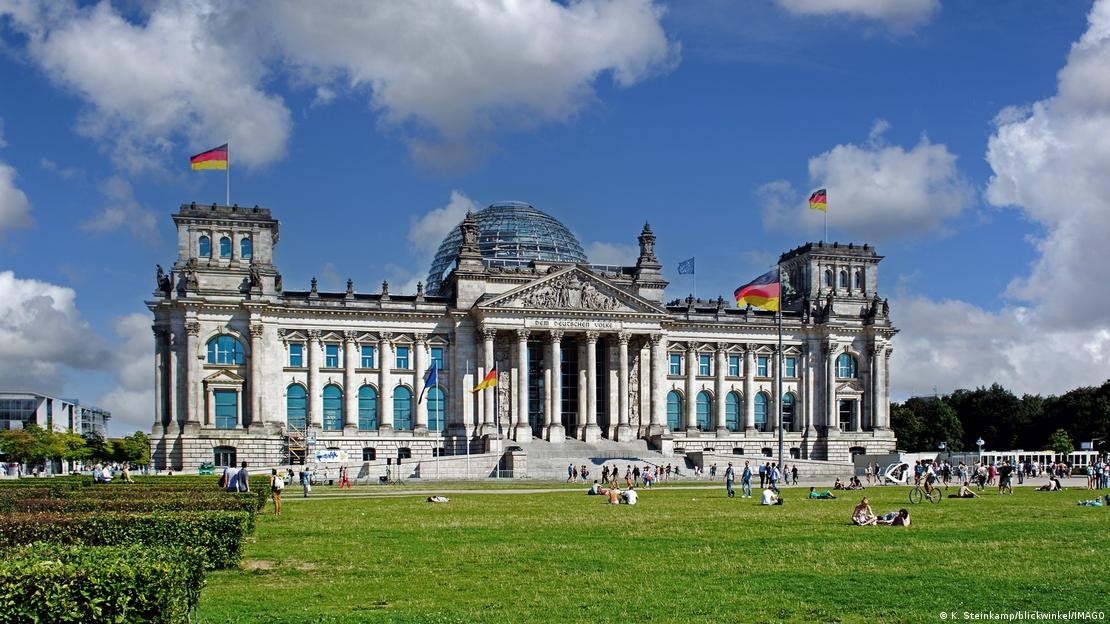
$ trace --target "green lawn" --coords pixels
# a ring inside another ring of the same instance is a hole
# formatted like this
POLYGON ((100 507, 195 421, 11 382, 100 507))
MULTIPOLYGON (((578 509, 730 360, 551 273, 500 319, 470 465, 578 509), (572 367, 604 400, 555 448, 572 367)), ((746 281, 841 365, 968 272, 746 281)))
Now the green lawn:
MULTIPOLYGON (((1110 508, 1085 508, 1074 505, 1087 492, 1040 493, 1021 488, 1013 497, 988 494, 977 500, 949 500, 912 507, 912 528, 850 526, 848 519, 858 495, 831 501, 804 501, 805 489, 786 489, 786 506, 765 508, 747 499, 726 499, 723 489, 660 489, 641 492, 639 506, 610 506, 582 492, 526 494, 452 493, 450 504, 431 505, 418 496, 297 499, 290 488, 282 517, 263 513, 239 569, 211 572, 198 609, 201 622, 781 622, 939 622, 940 611, 1110 610, 1110 582, 1105 575, 1110 508)), ((876 513, 907 506, 906 488, 867 489, 876 513)))

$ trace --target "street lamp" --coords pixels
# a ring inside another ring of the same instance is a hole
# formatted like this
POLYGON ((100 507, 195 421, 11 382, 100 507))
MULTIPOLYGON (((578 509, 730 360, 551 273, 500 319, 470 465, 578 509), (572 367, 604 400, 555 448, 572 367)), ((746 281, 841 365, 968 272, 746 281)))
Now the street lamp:
MULTIPOLYGON (((940 441, 937 446, 938 450, 942 453, 945 453, 946 449, 946 442, 944 441, 940 441)), ((946 452, 946 454, 946 461, 948 457, 946 452)))
POLYGON ((979 459, 979 463, 982 464, 982 448, 986 442, 980 437, 975 441, 978 447, 979 459))

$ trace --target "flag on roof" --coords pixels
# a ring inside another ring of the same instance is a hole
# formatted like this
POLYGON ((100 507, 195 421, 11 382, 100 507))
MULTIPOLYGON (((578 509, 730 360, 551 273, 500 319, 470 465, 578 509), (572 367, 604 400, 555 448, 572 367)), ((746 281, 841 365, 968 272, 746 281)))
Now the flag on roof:
POLYGON ((809 205, 811 209, 822 211, 827 211, 827 194, 826 189, 822 188, 814 192, 809 199, 809 205))
POLYGON ((749 305, 753 307, 776 312, 780 307, 780 298, 781 288, 778 267, 764 274, 735 290, 734 294, 737 308, 742 308, 749 305))
POLYGON ((687 274, 695 274, 695 260, 693 256, 689 259, 679 263, 677 268, 678 274, 682 275, 687 274))
POLYGON ((496 387, 497 383, 497 369, 494 368, 484 377, 480 383, 473 388, 470 392, 475 393, 488 388, 496 387))
POLYGON ((191 168, 194 170, 226 170, 228 167, 228 144, 225 144, 219 147, 208 150, 195 155, 190 158, 191 168))

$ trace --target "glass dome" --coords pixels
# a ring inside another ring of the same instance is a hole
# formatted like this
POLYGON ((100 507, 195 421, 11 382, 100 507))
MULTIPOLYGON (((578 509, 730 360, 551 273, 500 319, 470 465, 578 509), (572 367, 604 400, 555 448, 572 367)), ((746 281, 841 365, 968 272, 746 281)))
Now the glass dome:
MULTIPOLYGON (((495 203, 474 214, 478 230, 478 246, 486 266, 511 267, 526 265, 533 260, 581 263, 588 262, 580 242, 562 223, 527 203, 511 201, 495 203)), ((431 295, 439 295, 443 280, 455 266, 462 241, 461 229, 457 225, 446 236, 439 247, 428 274, 426 291, 431 295)))

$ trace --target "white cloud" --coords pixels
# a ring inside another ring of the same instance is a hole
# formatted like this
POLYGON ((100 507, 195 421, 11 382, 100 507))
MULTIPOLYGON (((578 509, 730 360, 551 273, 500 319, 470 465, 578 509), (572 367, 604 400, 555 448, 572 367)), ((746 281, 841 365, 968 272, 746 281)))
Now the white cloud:
POLYGON ((634 265, 639 254, 639 247, 635 245, 595 241, 588 244, 584 250, 588 259, 591 264, 602 264, 628 266, 634 265))
POLYGON ((458 190, 453 190, 448 203, 443 207, 432 210, 413 222, 408 231, 408 239, 411 247, 422 254, 426 255, 429 262, 446 235, 462 221, 468 211, 478 212, 482 208, 474 201, 458 190))
POLYGON ((833 16, 840 15, 855 19, 865 19, 880 22, 895 31, 909 31, 921 24, 928 22, 941 7, 939 0, 776 0, 777 4, 792 14, 803 16, 833 16))
POLYGON ((80 177, 85 175, 84 171, 80 168, 76 167, 61 167, 56 162, 51 159, 45 158, 40 158, 40 166, 45 170, 56 174, 65 180, 69 180, 80 177))
POLYGON ((199 0, 155 4, 137 23, 126 18, 107 1, 81 8, 70 2, 16 3, 0 10, 10 15, 12 25, 28 38, 27 53, 54 83, 77 94, 88 106, 77 123, 79 133, 105 143, 105 148, 116 165, 135 172, 159 165, 164 157, 180 158, 183 153, 212 147, 230 139, 233 159, 249 167, 264 165, 283 156, 291 128, 290 115, 280 98, 263 92, 259 86, 267 71, 260 55, 267 49, 239 22, 244 15, 221 4, 199 0))
MULTIPOLYGON (((809 175, 812 188, 827 187, 829 215, 838 232, 845 232, 856 241, 881 241, 904 236, 916 236, 942 229, 946 220, 959 215, 974 199, 973 189, 956 167, 957 157, 942 144, 933 144, 924 135, 912 149, 888 145, 882 135, 890 126, 885 120, 877 120, 864 145, 842 144, 809 160, 809 175)), ((820 233, 824 214, 808 208, 809 190, 797 190, 789 183, 781 180, 766 184, 760 190, 764 210, 763 219, 766 227, 786 231, 806 230, 820 233)))
POLYGON ((82 318, 76 306, 76 294, 74 290, 34 279, 20 279, 11 271, 1 271, 0 276, 0 385, 6 388, 57 392, 62 388, 64 369, 96 370, 110 367, 111 353, 82 318))
POLYGON ((158 236, 155 216, 153 212, 141 205, 135 197, 131 185, 125 180, 119 177, 111 177, 100 184, 99 188, 108 203, 95 215, 81 224, 86 231, 98 233, 110 232, 126 226, 134 236, 150 243, 156 243, 158 236))
POLYGON ((0 240, 6 230, 23 227, 29 227, 34 223, 30 215, 31 205, 26 195, 16 184, 17 173, 15 169, 0 161, 0 240))
POLYGON ((110 411, 112 415, 111 427, 113 434, 126 435, 138 429, 148 433, 154 421, 153 411, 155 406, 152 369, 154 358, 154 344, 151 328, 151 318, 147 313, 133 313, 120 318, 115 322, 115 332, 123 341, 113 349, 115 356, 112 361, 117 374, 117 385, 96 399, 97 405, 110 411))
POLYGON ((272 25, 287 59, 303 75, 317 81, 342 81, 352 90, 370 91, 370 104, 389 126, 403 126, 415 158, 452 164, 466 158, 473 134, 507 126, 567 120, 593 99, 593 82, 606 73, 623 88, 676 66, 680 45, 668 40, 659 21, 663 10, 648 0, 583 0, 564 4, 542 0, 507 2, 491 0, 417 0, 399 3, 338 2, 325 11, 312 4, 289 0, 272 6, 272 25))
POLYGON ((1028 273, 1012 281, 1007 293, 1020 301, 993 313, 961 301, 935 302, 919 298, 892 302, 893 318, 904 330, 897 340, 892 380, 904 395, 929 390, 934 385, 943 390, 1000 382, 1018 392, 1059 393, 1078 386, 1100 384, 1110 377, 1110 295, 1110 266, 1101 253, 1110 237, 1110 153, 1110 74, 1102 70, 1110 64, 1110 0, 1101 0, 1091 9, 1089 29, 1073 47, 1065 67, 1059 73, 1059 94, 1028 107, 1003 109, 995 120, 997 126, 988 143, 987 159, 994 172, 986 192, 987 201, 999 206, 1013 206, 1044 229, 1034 243, 1038 256, 1028 273))

